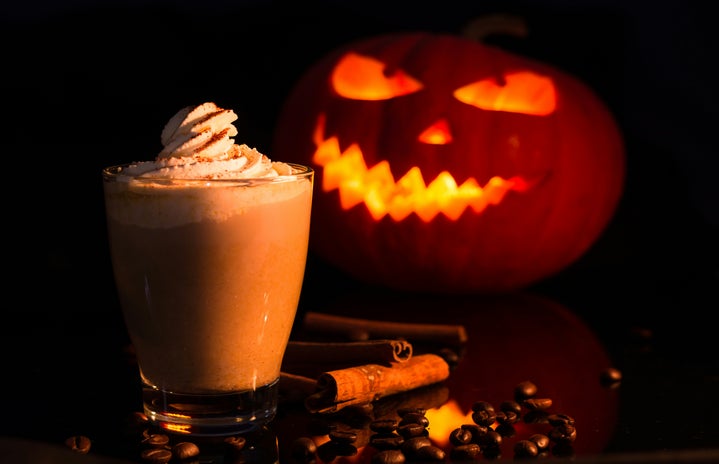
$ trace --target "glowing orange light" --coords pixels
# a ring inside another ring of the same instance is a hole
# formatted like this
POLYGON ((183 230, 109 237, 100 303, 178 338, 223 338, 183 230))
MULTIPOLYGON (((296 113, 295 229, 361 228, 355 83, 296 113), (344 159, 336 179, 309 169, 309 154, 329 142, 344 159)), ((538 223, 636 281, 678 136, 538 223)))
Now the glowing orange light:
POLYGON ((387 214, 394 220, 399 222, 414 212, 425 222, 430 222, 439 212, 453 220, 458 219, 468 206, 477 213, 481 212, 489 205, 497 205, 508 191, 524 191, 530 186, 521 177, 514 177, 507 179, 497 176, 490 179, 483 188, 474 178, 469 178, 459 186, 449 172, 444 171, 426 185, 419 167, 413 167, 395 182, 389 162, 383 161, 368 169, 361 150, 357 144, 350 145, 344 152, 340 152, 339 142, 336 137, 324 138, 325 115, 320 115, 314 135, 314 141, 317 147, 312 159, 314 163, 323 167, 322 189, 326 192, 338 189, 341 207, 346 210, 364 202, 373 218, 378 221, 387 214))
POLYGON ((187 434, 191 433, 191 425, 184 425, 168 423, 163 422, 161 425, 162 428, 169 431, 174 433, 187 434))
POLYGON ((418 139, 422 143, 441 145, 449 143, 452 141, 452 136, 450 131, 448 122, 444 119, 440 119, 422 132, 418 139))
POLYGON ((348 99, 369 100, 384 100, 418 91, 423 87, 421 83, 401 70, 395 70, 390 76, 385 73, 386 65, 379 60, 354 53, 348 53, 338 62, 333 71, 331 79, 332 86, 339 95, 348 99))
POLYGON ((500 84, 494 78, 484 79, 458 89, 454 93, 455 98, 464 103, 472 105, 485 110, 510 112, 541 116, 545 116, 554 112, 556 108, 556 90, 550 78, 531 72, 517 72, 504 75, 505 82, 500 84))
POLYGON ((450 400, 438 408, 434 408, 426 410, 426 416, 429 422, 428 431, 430 439, 440 447, 446 447, 449 443, 449 437, 451 432, 462 424, 472 424, 472 412, 464 413, 455 400, 450 400))

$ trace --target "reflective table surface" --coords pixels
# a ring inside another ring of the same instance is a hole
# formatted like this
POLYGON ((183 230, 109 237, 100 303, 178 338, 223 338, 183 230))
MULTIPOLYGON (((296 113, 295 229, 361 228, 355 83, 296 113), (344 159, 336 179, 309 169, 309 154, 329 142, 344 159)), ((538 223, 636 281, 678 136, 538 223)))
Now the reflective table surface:
MULTIPOLYGON (((292 457, 294 440, 310 436, 319 446, 328 441, 327 433, 334 427, 350 427, 358 436, 351 448, 319 447, 317 462, 369 462, 378 449, 370 444, 370 423, 377 418, 397 417, 399 409, 411 407, 429 411, 429 438, 446 452, 445 462, 451 461, 450 431, 471 421, 472 404, 486 400, 496 407, 513 397, 515 385, 528 379, 538 387, 537 397, 552 399, 548 413, 568 415, 575 420, 576 437, 570 446, 550 450, 537 459, 588 462, 719 462, 718 401, 719 373, 714 329, 706 315, 718 307, 712 279, 685 283, 683 288, 664 289, 665 297, 618 288, 607 290, 564 277, 521 292, 495 296, 459 295, 419 295, 366 287, 311 260, 292 339, 312 339, 302 326, 303 315, 310 311, 383 321, 464 325, 469 336, 445 382, 378 399, 369 407, 350 407, 333 414, 309 414, 297 397, 282 396, 277 418, 264 430, 248 435, 243 452, 230 455, 220 442, 200 441, 203 452, 195 462, 298 462, 292 457), (599 380, 606 368, 616 368, 622 375, 621 382, 610 387, 599 380)), ((130 418, 141 408, 137 371, 113 292, 94 306, 71 308, 39 317, 31 308, 21 314, 17 329, 5 326, 4 415, 0 455, 18 462, 102 462, 106 459, 140 463, 142 432, 130 418), (89 453, 82 456, 67 449, 66 438, 85 435, 93 442, 89 453)), ((532 422, 523 418, 505 431, 498 455, 474 458, 513 461, 515 444, 535 433, 549 433, 547 421, 532 422)), ((414 353, 431 352, 440 347, 417 342, 414 353)), ((43 300, 64 296, 51 293, 37 296, 43 300)))

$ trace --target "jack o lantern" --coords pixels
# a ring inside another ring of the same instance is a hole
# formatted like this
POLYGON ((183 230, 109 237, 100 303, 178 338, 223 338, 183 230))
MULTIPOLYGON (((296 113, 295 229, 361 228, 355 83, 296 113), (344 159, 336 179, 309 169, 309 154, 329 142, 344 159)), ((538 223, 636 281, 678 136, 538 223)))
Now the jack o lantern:
POLYGON ((374 36, 337 48, 310 67, 293 87, 281 111, 274 135, 273 158, 307 163, 318 171, 311 229, 310 250, 333 266, 364 282, 401 290, 444 293, 501 292, 519 289, 558 272, 584 254, 607 226, 622 194, 625 171, 624 147, 618 127, 604 103, 581 81, 551 66, 464 37, 417 32, 374 36))

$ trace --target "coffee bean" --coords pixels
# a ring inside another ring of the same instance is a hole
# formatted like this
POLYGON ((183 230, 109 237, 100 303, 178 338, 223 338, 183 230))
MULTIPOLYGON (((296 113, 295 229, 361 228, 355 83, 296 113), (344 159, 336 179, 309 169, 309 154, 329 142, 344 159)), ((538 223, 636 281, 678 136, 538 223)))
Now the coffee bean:
POLYGON ((459 364, 461 360, 461 356, 455 351, 451 349, 447 348, 441 348, 437 354, 445 360, 451 370, 454 370, 459 364))
POLYGON ((402 426, 408 424, 419 424, 425 427, 429 425, 429 421, 427 417, 423 414, 415 412, 408 412, 402 416, 398 426, 402 426))
POLYGON ((416 423, 410 423, 400 426, 397 431, 400 435, 406 439, 414 437, 423 436, 427 435, 428 431, 424 425, 416 423))
POLYGON ((552 406, 553 402, 551 398, 531 398, 526 400, 522 403, 526 408, 532 411, 535 410, 547 410, 552 406))
POLYGON ((294 440, 291 444, 290 454, 294 458, 301 461, 314 457, 317 451, 317 447, 315 441, 308 437, 301 437, 294 440))
POLYGON ((489 429, 485 435, 481 439, 480 445, 483 447, 499 447, 502 443, 503 439, 501 435, 495 430, 489 429))
POLYGON ((421 436, 423 437, 415 437, 405 440, 401 447, 401 451, 408 457, 414 457, 416 450, 422 447, 432 445, 432 443, 428 437, 421 436))
POLYGON ((513 411, 499 411, 496 415, 496 421, 500 423, 500 424, 504 424, 509 425, 517 423, 519 419, 519 415, 513 411))
POLYGON ((383 450, 373 455, 371 459, 371 464, 402 464, 406 462, 406 459, 403 453, 399 450, 383 450))
POLYGON ((574 418, 565 414, 550 414, 547 418, 548 423, 553 426, 557 426, 565 424, 572 425, 575 423, 574 418))
POLYGON ((540 424, 547 423, 550 415, 547 411, 541 410, 529 410, 523 417, 523 422, 530 424, 540 424))
POLYGON ((556 426, 551 429, 548 435, 550 439, 556 443, 570 443, 576 440, 576 430, 574 426, 567 424, 561 424, 563 425, 556 426))
POLYGON ((241 436, 231 436, 224 439, 225 444, 230 450, 237 451, 241 451, 245 446, 246 442, 246 438, 241 436))
POLYGON ((375 432, 386 433, 395 431, 397 427, 397 421, 393 419, 379 419, 372 421, 369 425, 370 430, 375 432))
POLYGON ((523 381, 517 384, 514 389, 514 397, 516 401, 521 402, 525 400, 533 397, 537 394, 538 390, 537 386, 533 382, 526 380, 528 381, 523 381))
POLYGON ((479 425, 488 427, 494 424, 496 420, 496 414, 492 408, 488 410, 477 410, 472 413, 472 419, 475 423, 479 425))
POLYGON ((618 386, 622 379, 622 373, 618 369, 612 368, 607 368, 600 373, 600 384, 605 387, 614 387, 618 386))
POLYGON ((490 430, 489 427, 476 424, 462 424, 459 428, 470 431, 472 435, 472 442, 475 443, 480 444, 482 439, 486 434, 490 430))
POLYGON ((369 443, 375 448, 380 450, 395 449, 399 449, 406 439, 396 433, 391 432, 389 433, 377 433, 370 436, 369 443))
POLYGON ((165 434, 157 434, 149 433, 142 441, 143 445, 155 448, 159 448, 164 447, 168 445, 170 441, 169 436, 165 434))
POLYGON ((171 460, 172 456, 172 452, 170 450, 162 448, 148 448, 150 449, 143 450, 140 457, 144 461, 153 464, 163 464, 167 463, 171 460))
POLYGON ((521 405, 519 402, 512 400, 508 400, 502 402, 499 407, 500 411, 507 412, 512 412, 519 416, 522 411, 521 405))
POLYGON ((350 430, 341 430, 337 429, 330 432, 329 435, 330 440, 336 443, 350 444, 354 443, 357 439, 357 433, 350 430))
POLYGON ((455 446, 458 446, 471 443, 473 438, 472 431, 459 427, 450 432, 449 439, 450 443, 455 446))
POLYGON ((414 459, 420 462, 440 462, 444 461, 446 455, 445 451, 438 447, 433 445, 430 445, 419 448, 415 453, 414 459))
POLYGON ((73 451, 80 454, 86 454, 90 451, 91 447, 91 441, 88 437, 81 435, 76 435, 78 436, 73 436, 66 439, 65 444, 73 451))
POLYGON ((533 441, 529 440, 520 440, 513 446, 514 456, 517 458, 524 458, 535 457, 539 455, 539 450, 537 446, 533 441))
POLYGON ((535 443, 537 447, 540 452, 548 449, 550 442, 549 436, 542 434, 538 433, 530 436, 529 440, 535 443))
POLYGON ((451 449, 450 454, 450 459, 453 461, 462 461, 473 460, 477 458, 480 454, 481 450, 480 446, 474 443, 469 444, 457 446, 451 449))
POLYGON ((177 442, 172 448, 172 453, 175 458, 179 460, 185 460, 196 457, 200 455, 200 450, 198 446, 194 443, 190 442, 177 442))
POLYGON ((495 410, 494 406, 490 403, 486 401, 475 401, 470 409, 474 412, 479 411, 489 411, 494 412, 495 410))
POLYGON ((504 423, 503 424, 499 424, 495 429, 496 432, 500 434, 503 438, 510 438, 515 436, 516 434, 516 430, 512 424, 508 424, 504 423))

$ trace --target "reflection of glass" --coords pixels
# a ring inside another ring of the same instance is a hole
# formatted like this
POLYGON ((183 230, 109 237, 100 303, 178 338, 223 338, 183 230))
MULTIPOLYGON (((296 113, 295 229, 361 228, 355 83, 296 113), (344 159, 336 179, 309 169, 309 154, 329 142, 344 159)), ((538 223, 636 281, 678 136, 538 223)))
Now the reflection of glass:
POLYGON ((151 420, 170 432, 204 435, 229 435, 245 431, 272 419, 276 414, 278 382, 281 362, 295 316, 303 280, 308 242, 313 176, 313 170, 293 164, 293 175, 256 179, 170 179, 126 176, 121 166, 103 170, 108 228, 115 280, 127 327, 138 359, 142 381, 145 413, 151 420))

